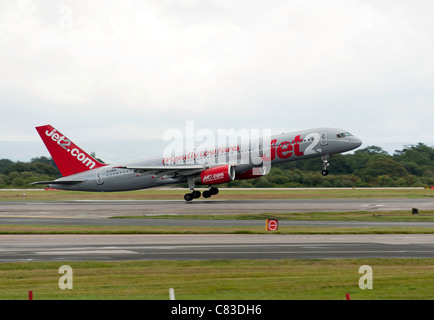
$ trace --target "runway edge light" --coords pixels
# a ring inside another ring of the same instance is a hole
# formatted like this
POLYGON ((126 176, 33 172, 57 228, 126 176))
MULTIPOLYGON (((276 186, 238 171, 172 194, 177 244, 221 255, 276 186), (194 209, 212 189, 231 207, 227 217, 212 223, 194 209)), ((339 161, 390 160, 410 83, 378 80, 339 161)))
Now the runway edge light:
POLYGON ((266 219, 266 231, 277 231, 278 229, 278 219, 266 219))

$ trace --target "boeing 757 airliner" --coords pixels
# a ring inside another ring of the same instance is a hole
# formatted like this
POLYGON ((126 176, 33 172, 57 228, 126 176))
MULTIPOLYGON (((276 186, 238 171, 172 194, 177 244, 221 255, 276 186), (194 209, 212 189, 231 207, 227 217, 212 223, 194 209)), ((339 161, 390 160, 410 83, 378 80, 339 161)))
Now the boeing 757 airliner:
POLYGON ((235 180, 257 178, 268 173, 272 165, 286 162, 318 157, 322 159, 322 175, 328 175, 328 159, 331 155, 353 150, 361 145, 362 141, 347 131, 334 128, 319 128, 270 136, 266 139, 252 139, 239 143, 230 144, 199 150, 186 150, 180 153, 142 159, 137 161, 109 165, 100 162, 81 149, 64 135, 50 125, 35 127, 63 176, 53 181, 39 181, 32 184, 46 184, 50 187, 63 190, 94 191, 104 192, 134 190, 187 182, 190 192, 185 194, 184 199, 190 201, 201 196, 208 198, 219 193, 217 185, 235 180), (201 192, 195 189, 196 184, 208 186, 208 190, 201 192))

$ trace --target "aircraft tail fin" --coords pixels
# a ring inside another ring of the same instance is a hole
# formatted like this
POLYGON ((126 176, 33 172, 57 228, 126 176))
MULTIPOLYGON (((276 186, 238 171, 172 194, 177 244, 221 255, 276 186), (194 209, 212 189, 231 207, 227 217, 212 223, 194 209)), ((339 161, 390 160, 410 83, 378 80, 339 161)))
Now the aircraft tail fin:
POLYGON ((50 125, 46 125, 37 127, 36 129, 52 157, 61 173, 63 177, 100 167, 105 166, 105 164, 99 162, 76 145, 69 139, 50 125))

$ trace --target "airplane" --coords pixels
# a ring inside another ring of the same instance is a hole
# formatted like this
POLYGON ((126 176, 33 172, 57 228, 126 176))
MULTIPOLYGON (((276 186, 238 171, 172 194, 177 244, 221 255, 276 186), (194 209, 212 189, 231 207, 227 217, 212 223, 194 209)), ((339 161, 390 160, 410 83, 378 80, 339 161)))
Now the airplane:
POLYGON ((363 143, 360 139, 345 130, 334 128, 318 128, 269 136, 265 139, 255 139, 199 150, 187 150, 180 153, 146 158, 139 160, 116 164, 106 164, 99 161, 84 151, 51 125, 45 125, 35 127, 61 173, 62 177, 53 181, 38 181, 31 184, 46 184, 52 188, 64 190, 110 192, 142 189, 173 184, 188 183, 189 192, 184 195, 184 200, 188 202, 201 197, 208 198, 219 193, 217 185, 235 180, 258 178, 268 173, 272 165, 316 157, 320 157, 322 161, 322 175, 327 176, 329 172, 329 165, 328 158, 333 155, 349 151, 357 148, 363 143), (202 192, 195 190, 196 184, 208 186, 208 190, 202 192))

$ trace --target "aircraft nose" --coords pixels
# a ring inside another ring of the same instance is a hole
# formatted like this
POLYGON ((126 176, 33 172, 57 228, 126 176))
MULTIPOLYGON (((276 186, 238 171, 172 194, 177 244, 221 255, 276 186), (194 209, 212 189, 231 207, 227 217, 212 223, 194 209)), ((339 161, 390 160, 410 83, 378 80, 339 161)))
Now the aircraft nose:
POLYGON ((354 136, 352 137, 351 138, 351 143, 353 144, 353 148, 357 148, 361 146, 362 144, 362 140, 359 138, 354 136))

